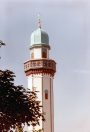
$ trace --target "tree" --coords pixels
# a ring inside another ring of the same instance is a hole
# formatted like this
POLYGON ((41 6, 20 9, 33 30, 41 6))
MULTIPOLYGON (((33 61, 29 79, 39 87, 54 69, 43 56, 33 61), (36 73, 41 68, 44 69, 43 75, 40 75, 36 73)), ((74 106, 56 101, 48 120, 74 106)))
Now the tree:
POLYGON ((15 132, 24 132, 23 128, 25 127, 21 127, 17 126, 15 130, 15 132))
POLYGON ((43 128, 38 130, 33 130, 33 132, 42 132, 44 129, 43 128))
POLYGON ((41 117, 43 121, 44 119, 44 115, 41 113, 40 108, 40 102, 35 100, 37 99, 37 97, 36 92, 31 92, 29 89, 28 93, 23 86, 15 86, 14 83, 15 74, 11 71, 7 70, 4 71, 0 70, 0 132, 7 132, 11 128, 15 129, 17 126, 21 127, 23 123, 25 126, 25 122, 28 126, 31 125, 36 126, 34 125, 39 124, 39 120, 41 117))
POLYGON ((5 46, 7 44, 3 43, 0 39, 0 48, 3 44, 5 46))

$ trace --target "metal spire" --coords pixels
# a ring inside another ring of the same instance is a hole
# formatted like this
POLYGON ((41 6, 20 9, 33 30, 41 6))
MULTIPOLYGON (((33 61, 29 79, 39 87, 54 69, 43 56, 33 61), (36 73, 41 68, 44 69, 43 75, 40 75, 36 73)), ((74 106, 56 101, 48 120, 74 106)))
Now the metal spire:
POLYGON ((39 12, 38 16, 39 18, 39 22, 37 23, 39 23, 38 27, 41 28, 41 24, 40 19, 41 14, 39 12))

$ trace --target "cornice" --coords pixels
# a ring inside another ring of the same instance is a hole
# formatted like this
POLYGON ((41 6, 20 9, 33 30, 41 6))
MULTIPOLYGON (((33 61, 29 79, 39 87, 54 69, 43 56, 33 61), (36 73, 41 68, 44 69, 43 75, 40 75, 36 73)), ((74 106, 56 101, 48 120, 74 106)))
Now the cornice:
POLYGON ((48 48, 50 51, 51 47, 49 45, 39 44, 35 44, 31 46, 30 46, 29 50, 30 48, 30 50, 34 48, 48 48))
POLYGON ((56 71, 56 62, 53 60, 49 60, 41 59, 39 60, 30 60, 24 63, 24 71, 26 71, 32 69, 42 69, 40 68, 47 69, 54 69, 52 70, 56 71))
POLYGON ((54 70, 50 69, 46 69, 40 68, 42 69, 33 69, 25 71, 26 75, 27 76, 33 74, 41 74, 39 73, 47 74, 51 74, 49 75, 54 76, 55 72, 54 70))
POLYGON ((38 59, 39 58, 35 59, 31 59, 23 63, 25 64, 29 62, 42 61, 53 61, 56 65, 56 62, 54 60, 46 58, 42 58, 38 59))

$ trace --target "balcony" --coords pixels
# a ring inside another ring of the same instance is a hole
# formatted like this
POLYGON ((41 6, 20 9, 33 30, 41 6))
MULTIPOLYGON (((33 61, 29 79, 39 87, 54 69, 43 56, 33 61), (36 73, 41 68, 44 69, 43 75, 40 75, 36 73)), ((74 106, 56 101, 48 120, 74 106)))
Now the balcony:
POLYGON ((42 59, 38 60, 30 60, 24 63, 24 71, 26 72, 30 70, 39 69, 48 69, 49 71, 49 69, 54 71, 55 73, 56 71, 56 62, 54 60, 48 59, 49 60, 45 59, 42 59))

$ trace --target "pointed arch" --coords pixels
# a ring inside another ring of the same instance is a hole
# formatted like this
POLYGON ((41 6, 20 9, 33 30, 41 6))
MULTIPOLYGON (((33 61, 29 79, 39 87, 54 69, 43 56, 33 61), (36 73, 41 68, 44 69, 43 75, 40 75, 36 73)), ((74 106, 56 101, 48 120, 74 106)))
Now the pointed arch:
POLYGON ((31 55, 31 59, 35 58, 34 57, 34 53, 32 51, 31 55))
POLYGON ((48 90, 43 91, 45 92, 45 99, 48 99, 48 90))
POLYGON ((47 58, 47 49, 42 49, 42 58, 47 58))

